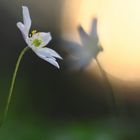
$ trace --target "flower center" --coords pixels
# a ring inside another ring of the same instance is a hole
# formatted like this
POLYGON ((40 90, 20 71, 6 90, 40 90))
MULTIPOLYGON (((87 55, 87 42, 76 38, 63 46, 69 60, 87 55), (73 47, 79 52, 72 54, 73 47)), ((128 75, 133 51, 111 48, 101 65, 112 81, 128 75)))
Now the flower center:
POLYGON ((32 45, 36 46, 34 47, 39 47, 43 42, 41 38, 39 36, 39 32, 38 34, 37 30, 33 30, 29 36, 30 38, 34 36, 35 35, 37 35, 37 38, 34 38, 32 41, 32 45))
POLYGON ((42 40, 40 39, 34 39, 32 43, 32 45, 36 46, 34 47, 38 47, 42 44, 42 40))

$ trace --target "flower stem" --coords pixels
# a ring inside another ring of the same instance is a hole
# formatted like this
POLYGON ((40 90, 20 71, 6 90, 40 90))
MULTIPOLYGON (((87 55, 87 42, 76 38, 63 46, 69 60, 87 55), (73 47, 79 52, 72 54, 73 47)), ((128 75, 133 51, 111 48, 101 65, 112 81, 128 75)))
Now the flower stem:
POLYGON ((6 103, 6 104, 3 115, 0 125, 1 126, 5 120, 6 119, 9 108, 9 106, 10 104, 13 91, 16 78, 18 70, 21 60, 23 57, 25 53, 29 48, 30 47, 25 47, 21 52, 16 63, 15 70, 14 70, 12 78, 10 87, 8 97, 6 103))
POLYGON ((118 110, 115 94, 114 96, 114 92, 109 80, 107 77, 106 73, 105 72, 102 68, 102 65, 101 67, 100 63, 96 57, 96 61, 101 73, 105 83, 106 83, 107 86, 110 91, 110 96, 112 100, 112 105, 113 111, 115 116, 118 117, 119 113, 118 114, 118 110))

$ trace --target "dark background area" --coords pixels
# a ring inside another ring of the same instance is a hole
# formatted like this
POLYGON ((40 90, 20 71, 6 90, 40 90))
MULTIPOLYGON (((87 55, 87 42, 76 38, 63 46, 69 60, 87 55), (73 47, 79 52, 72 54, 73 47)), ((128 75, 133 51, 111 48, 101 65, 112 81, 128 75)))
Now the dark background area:
MULTIPOLYGON (((92 75, 87 70, 71 71, 67 70, 62 60, 59 62, 61 69, 57 69, 39 58, 30 50, 25 55, 21 63, 17 77, 8 117, 0 133, 0 140, 14 140, 18 139, 22 140, 43 140, 47 139, 54 140, 52 139, 63 140, 73 140, 77 139, 82 140, 92 139, 99 140, 109 140, 120 139, 124 140, 139 139, 139 125, 140 109, 139 86, 138 84, 125 82, 110 76, 117 97, 119 101, 120 118, 116 120, 112 112, 111 100, 109 96, 108 89, 105 87, 100 74, 96 67, 92 75), (133 93, 137 96, 133 98, 126 94, 120 94, 122 93, 133 93), (128 91, 127 87, 132 88, 128 91)), ((61 16, 63 5, 63 0, 55 1, 50 0, 46 1, 42 0, 38 2, 33 1, 31 2, 2 1, 0 3, 0 51, 0 109, 2 114, 7 97, 13 70, 20 51, 26 46, 21 34, 16 26, 17 22, 22 20, 22 4, 27 5, 29 8, 32 20, 32 29, 36 29, 39 31, 48 31, 52 33, 53 39, 48 46, 59 52, 63 57, 64 55, 63 51, 58 47, 61 46, 58 39, 61 35, 61 16), (42 3, 46 4, 46 10, 39 11, 42 3), (36 4, 36 3, 38 3, 38 10, 36 4)))
MULTIPOLYGON (((104 100, 105 93, 102 93, 100 90, 102 86, 97 77, 90 78, 89 74, 83 70, 74 72, 68 72, 64 65, 62 61, 59 61, 61 68, 59 70, 39 58, 30 50, 24 57, 21 64, 19 71, 15 88, 15 92, 13 96, 13 101, 16 96, 21 96, 16 94, 16 88, 20 82, 26 85, 28 89, 24 95, 30 98, 25 100, 31 100, 29 104, 34 106, 35 112, 39 111, 47 112, 54 117, 58 115, 59 116, 68 116, 72 117, 80 116, 94 116, 98 114, 97 111, 100 114, 107 114, 108 110, 109 110, 104 100), (98 107, 101 108, 99 112, 99 108, 94 108, 94 104, 98 104, 98 107), (92 88, 93 83, 94 87, 92 88), (90 89, 87 88, 90 87, 90 89)), ((7 91, 10 84, 10 80, 15 66, 16 61, 20 52, 26 45, 22 37, 20 32, 16 26, 17 21, 22 21, 22 9, 20 6, 15 8, 19 11, 17 17, 15 17, 6 11, 7 9, 1 5, 1 10, 4 12, 1 12, 1 50, 2 50, 0 55, 1 59, 1 79, 5 79, 5 84, 7 91)), ((62 44, 57 44, 57 38, 60 33, 61 36, 61 33, 55 26, 49 25, 52 22, 49 20, 54 20, 52 16, 52 18, 48 19, 47 31, 49 31, 52 33, 53 39, 48 46, 58 51, 63 57, 63 52, 58 47, 62 44)), ((38 30, 42 31, 46 29, 43 24, 39 24, 37 28, 34 24, 34 19, 36 19, 35 14, 34 15, 31 9, 31 18, 33 19, 32 23, 32 28, 35 26, 38 30)), ((61 21, 56 19, 57 23, 57 27, 61 21)), ((60 12, 60 18, 61 16, 61 10, 60 12)), ((5 93, 1 93, 5 95, 6 97, 5 93)))

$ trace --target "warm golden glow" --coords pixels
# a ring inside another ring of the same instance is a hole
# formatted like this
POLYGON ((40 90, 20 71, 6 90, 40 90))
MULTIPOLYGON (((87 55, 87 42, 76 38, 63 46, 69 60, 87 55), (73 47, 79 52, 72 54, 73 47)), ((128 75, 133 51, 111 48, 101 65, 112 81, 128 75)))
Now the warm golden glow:
POLYGON ((78 19, 79 17, 78 22, 79 24, 83 24, 82 25, 87 32, 89 31, 91 24, 91 20, 94 19, 92 18, 97 16, 97 11, 98 13, 100 6, 99 8, 101 1, 102 0, 82 0, 81 2, 80 13, 78 19))
MULTIPOLYGON (((89 31, 90 25, 93 17, 98 17, 99 21, 98 27, 98 31, 100 39, 100 41, 104 48, 104 52, 99 56, 100 61, 105 70, 109 73, 115 76, 124 80, 133 80, 140 79, 140 0, 86 0, 82 0, 81 3, 80 7, 79 18, 77 22, 82 24, 86 31, 89 31)), ((76 9, 75 12, 76 14, 76 9)))
POLYGON ((80 12, 82 0, 64 0, 63 5, 62 14, 61 29, 62 33, 62 37, 63 37, 70 40, 79 40, 78 34, 77 33, 78 19, 80 12))

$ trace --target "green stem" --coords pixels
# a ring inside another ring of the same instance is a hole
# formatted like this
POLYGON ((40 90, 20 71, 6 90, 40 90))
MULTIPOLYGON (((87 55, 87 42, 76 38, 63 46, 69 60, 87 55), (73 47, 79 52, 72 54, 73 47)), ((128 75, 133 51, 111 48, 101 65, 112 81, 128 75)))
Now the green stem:
POLYGON ((112 100, 112 104, 113 108, 112 106, 114 114, 117 118, 118 116, 118 111, 117 104, 113 89, 110 83, 110 81, 109 81, 105 72, 102 68, 102 65, 101 67, 100 63, 96 57, 96 61, 101 73, 104 80, 104 84, 105 82, 107 86, 110 91, 110 95, 112 100))
POLYGON ((2 125, 7 116, 7 115, 9 108, 9 107, 11 100, 12 95, 15 82, 18 70, 21 60, 23 57, 25 53, 29 48, 30 47, 25 47, 21 52, 16 63, 15 70, 14 70, 12 79, 9 92, 8 97, 6 102, 6 106, 5 107, 3 116, 2 120, 0 124, 0 127, 2 125))

